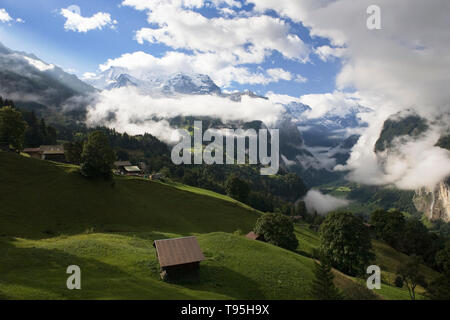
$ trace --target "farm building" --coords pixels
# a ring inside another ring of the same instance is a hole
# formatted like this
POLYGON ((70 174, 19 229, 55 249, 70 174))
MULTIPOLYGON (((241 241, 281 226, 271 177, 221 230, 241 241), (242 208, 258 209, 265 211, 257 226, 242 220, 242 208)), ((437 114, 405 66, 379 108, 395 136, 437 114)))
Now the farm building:
POLYGON ((47 160, 61 162, 65 162, 65 158, 64 147, 63 145, 43 145, 39 148, 41 152, 41 159, 43 160, 47 160))
POLYGON ((199 267, 199 263, 205 259, 197 240, 195 236, 190 237, 176 238, 172 239, 156 240, 154 241, 153 245, 156 249, 157 258, 158 258, 161 270, 161 276, 164 280, 168 275, 172 274, 176 275, 181 273, 185 274, 187 272, 197 271, 199 267))
POLYGON ((252 231, 250 232, 246 235, 246 239, 247 238, 252 240, 265 241, 264 236, 262 235, 257 234, 252 231))
POLYGON ((31 156, 30 157, 41 160, 42 158, 42 156, 40 148, 26 148, 22 151, 27 154, 31 156))
POLYGON ((22 151, 28 154, 33 158, 43 160, 47 160, 61 162, 65 162, 65 158, 64 147, 63 145, 43 145, 38 148, 26 148, 22 151))
POLYGON ((140 175, 141 173, 141 169, 137 166, 124 166, 124 174, 127 175, 131 176, 140 175))
POLYGON ((120 174, 125 175, 126 173, 125 167, 133 166, 132 165, 130 161, 116 161, 115 163, 114 161, 115 172, 116 174, 120 174))
POLYGON ((115 161, 114 164, 115 168, 119 170, 126 166, 132 166, 131 162, 129 161, 115 161))

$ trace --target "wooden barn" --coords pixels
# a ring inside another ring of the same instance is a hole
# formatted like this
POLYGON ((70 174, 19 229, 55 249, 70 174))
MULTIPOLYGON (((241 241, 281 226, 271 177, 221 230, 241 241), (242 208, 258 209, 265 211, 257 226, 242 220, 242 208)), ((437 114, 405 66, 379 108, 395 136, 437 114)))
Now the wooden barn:
POLYGON ((257 234, 252 231, 250 232, 246 235, 246 238, 253 240, 263 241, 264 242, 265 240, 263 235, 261 235, 257 234))
POLYGON ((200 262, 206 259, 205 258, 195 236, 190 237, 176 238, 172 239, 156 240, 154 241, 153 245, 156 249, 157 258, 158 258, 161 270, 161 278, 165 279, 168 276, 177 276, 183 274, 195 272, 198 270, 200 262))
POLYGON ((47 160, 60 162, 64 162, 66 161, 65 157, 64 146, 62 145, 41 145, 40 148, 41 153, 42 157, 42 160, 47 160))
POLYGON ((126 173, 125 168, 125 167, 129 166, 133 166, 132 165, 130 161, 116 161, 115 163, 114 161, 115 172, 116 174, 120 174, 124 175, 126 173))
POLYGON ((39 148, 25 148, 23 151, 23 152, 28 154, 30 157, 41 160, 42 158, 41 149, 39 148))
POLYGON ((26 148, 22 151, 28 154, 33 158, 41 160, 47 160, 61 162, 65 162, 66 160, 65 156, 64 147, 63 145, 42 145, 38 148, 26 148))
POLYGON ((124 174, 130 176, 137 176, 141 174, 141 169, 137 166, 124 166, 124 174))

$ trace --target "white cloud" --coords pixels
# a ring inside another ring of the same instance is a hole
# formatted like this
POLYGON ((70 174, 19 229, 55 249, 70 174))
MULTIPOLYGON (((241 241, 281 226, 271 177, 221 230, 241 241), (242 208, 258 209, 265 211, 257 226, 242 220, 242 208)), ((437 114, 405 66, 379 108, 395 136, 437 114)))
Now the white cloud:
POLYGON ((433 189, 435 185, 450 175, 450 152, 435 146, 441 134, 438 127, 432 129, 417 139, 402 137, 402 140, 394 140, 394 145, 389 151, 377 154, 373 150, 376 141, 385 118, 384 116, 379 116, 373 120, 368 130, 360 139, 354 148, 350 158, 346 166, 337 166, 336 170, 350 170, 349 179, 361 183, 376 185, 394 185, 402 189, 411 190, 426 187, 433 189))
POLYGON ((95 73, 87 72, 83 74, 81 78, 83 79, 81 80, 87 80, 94 79, 97 75, 95 73))
POLYGON ((294 97, 289 95, 281 94, 277 94, 271 91, 270 91, 265 95, 274 103, 282 104, 286 105, 292 102, 300 103, 301 102, 299 97, 294 97))
POLYGON ((284 70, 280 68, 274 68, 272 69, 267 69, 266 71, 269 76, 276 82, 280 80, 284 80, 289 81, 293 78, 292 74, 288 71, 284 70))
POLYGON ((55 66, 51 64, 47 64, 41 61, 25 56, 22 57, 31 65, 40 71, 46 71, 54 69, 55 66))
POLYGON ((450 10, 450 2, 443 0, 424 2, 420 0, 381 0, 376 3, 381 8, 382 30, 369 30, 366 26, 366 8, 374 2, 367 0, 361 0, 356 2, 352 0, 257 0, 246 1, 255 4, 255 9, 261 12, 268 9, 273 9, 281 15, 301 22, 311 30, 311 34, 328 38, 335 48, 318 47, 315 52, 324 59, 332 55, 345 56, 343 68, 336 80, 339 88, 356 88, 361 94, 382 97, 387 101, 394 101, 398 106, 398 110, 413 108, 420 113, 428 115, 447 111, 450 104, 450 96, 446 88, 450 82, 450 75, 447 71, 450 67, 450 20, 447 15, 450 10))
POLYGON ((226 61, 221 60, 214 54, 208 53, 193 55, 172 51, 167 52, 163 57, 157 57, 139 50, 138 52, 124 54, 116 59, 110 59, 103 64, 99 66, 100 71, 104 71, 112 67, 119 67, 127 69, 129 73, 139 78, 144 78, 150 74, 155 75, 164 75, 178 72, 208 74, 216 84, 221 87, 227 87, 234 81, 241 84, 267 84, 284 80, 290 80, 294 77, 291 73, 280 68, 269 69, 265 72, 261 71, 253 72, 247 67, 229 65, 226 61))
MULTIPOLYGON (((336 79, 337 89, 341 91, 348 89, 357 90, 361 104, 376 110, 370 117, 370 125, 354 148, 347 166, 340 168, 350 170, 349 178, 360 183, 379 184, 394 184, 398 187, 409 189, 431 185, 447 175, 450 161, 447 152, 434 146, 437 134, 429 133, 422 140, 410 141, 405 145, 398 145, 395 152, 391 152, 382 159, 374 153, 374 145, 378 138, 384 122, 390 115, 402 110, 412 109, 422 116, 433 121, 449 111, 450 99, 448 88, 450 81, 450 20, 447 15, 450 10, 450 2, 445 0, 424 1, 420 0, 379 0, 376 4, 381 8, 382 30, 369 30, 366 26, 366 9, 374 2, 370 0, 355 1, 351 0, 246 0, 255 5, 255 11, 262 12, 271 9, 283 16, 302 23, 311 30, 311 35, 329 38, 331 46, 316 47, 315 52, 321 59, 326 60, 333 56, 342 58, 343 67, 336 79)), ((313 105, 313 113, 320 114, 332 105, 340 107, 349 101, 341 95, 337 100, 333 92, 332 96, 309 95, 302 98, 302 102, 313 105)), ((450 124, 444 123, 442 130, 448 130, 450 124)))
POLYGON ((296 74, 294 81, 300 83, 305 83, 309 80, 307 78, 303 76, 298 74, 297 76, 296 74))
POLYGON ((5 22, 9 22, 13 20, 11 16, 9 14, 5 9, 1 8, 0 11, 0 22, 5 23, 5 22))
POLYGON ((308 212, 313 213, 315 210, 319 214, 324 215, 330 212, 339 208, 347 206, 350 203, 347 200, 323 194, 319 191, 315 190, 310 190, 307 194, 304 199, 308 212))
POLYGON ((319 118, 325 115, 326 113, 331 112, 335 115, 341 116, 345 116, 351 109, 359 106, 360 102, 358 95, 336 91, 332 93, 320 94, 312 94, 304 95, 300 97, 299 102, 308 105, 313 110, 305 112, 305 116, 309 118, 319 118))
POLYGON ((216 96, 204 95, 200 96, 190 95, 186 96, 164 97, 158 98, 140 94, 136 88, 127 87, 101 92, 95 101, 88 107, 88 124, 101 124, 115 128, 119 131, 125 131, 131 134, 140 134, 149 132, 167 142, 175 142, 177 135, 173 141, 171 132, 168 127, 155 120, 155 118, 162 119, 168 119, 179 115, 186 116, 208 116, 221 119, 223 121, 242 120, 247 121, 260 120, 269 125, 274 124, 284 110, 282 107, 264 99, 254 99, 243 95, 241 102, 235 102, 229 99, 216 96))
POLYGON ((91 17, 84 17, 79 13, 68 8, 64 8, 59 11, 61 15, 67 19, 64 26, 65 30, 74 31, 82 33, 85 33, 91 30, 99 29, 101 30, 105 27, 109 26, 110 28, 114 28, 118 21, 112 19, 110 13, 99 12, 95 14, 91 17))
MULTIPOLYGON (((193 10, 193 9, 211 5, 211 3, 201 0, 163 0, 155 1, 133 0, 124 0, 121 5, 133 7, 137 10, 146 11, 148 16, 148 22, 152 24, 152 28, 142 28, 136 32, 136 40, 141 44, 145 42, 165 44, 175 50, 188 50, 192 53, 176 56, 181 59, 193 61, 202 71, 194 71, 208 74, 219 86, 227 86, 233 81, 243 84, 266 84, 288 79, 293 80, 294 76, 281 69, 275 69, 264 72, 251 72, 246 64, 260 64, 275 51, 280 52, 284 58, 301 62, 307 62, 309 57, 310 49, 298 36, 290 32, 290 25, 282 19, 270 17, 266 15, 245 14, 233 15, 234 9, 242 6, 239 2, 231 0, 215 0, 212 4, 221 9, 223 16, 208 18, 193 10)), ((175 57, 176 53, 166 53, 166 56, 175 57)), ((296 77, 295 80, 303 81, 304 77, 296 77)), ((169 57, 165 57, 165 62, 169 62, 169 57)))
POLYGON ((345 54, 345 48, 335 47, 325 46, 321 46, 314 49, 314 53, 319 56, 320 60, 326 61, 330 60, 330 59, 338 57, 339 58, 344 56, 345 54))
POLYGON ((0 8, 0 23, 9 23, 14 22, 21 23, 25 23, 25 21, 23 19, 19 18, 13 19, 9 13, 4 8, 0 8))

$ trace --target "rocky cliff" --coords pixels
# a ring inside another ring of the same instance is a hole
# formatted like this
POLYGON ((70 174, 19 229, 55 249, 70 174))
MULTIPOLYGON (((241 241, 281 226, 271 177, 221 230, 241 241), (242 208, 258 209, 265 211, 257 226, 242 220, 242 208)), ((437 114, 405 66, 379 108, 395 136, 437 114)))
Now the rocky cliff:
POLYGON ((418 211, 424 212, 428 219, 433 220, 442 220, 446 222, 450 222, 450 184, 448 178, 447 181, 439 183, 433 190, 427 188, 423 188, 416 191, 413 201, 418 211))

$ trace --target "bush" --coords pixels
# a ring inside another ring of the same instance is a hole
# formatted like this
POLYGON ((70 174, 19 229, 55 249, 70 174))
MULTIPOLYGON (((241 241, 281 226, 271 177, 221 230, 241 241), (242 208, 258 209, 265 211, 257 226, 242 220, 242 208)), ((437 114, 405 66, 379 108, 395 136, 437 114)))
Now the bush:
POLYGON ((279 246, 286 249, 292 250, 296 249, 298 245, 298 241, 294 233, 294 227, 292 219, 282 214, 276 213, 268 213, 265 214, 257 220, 254 230, 255 233, 263 236, 266 242, 279 246))

